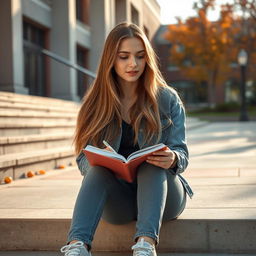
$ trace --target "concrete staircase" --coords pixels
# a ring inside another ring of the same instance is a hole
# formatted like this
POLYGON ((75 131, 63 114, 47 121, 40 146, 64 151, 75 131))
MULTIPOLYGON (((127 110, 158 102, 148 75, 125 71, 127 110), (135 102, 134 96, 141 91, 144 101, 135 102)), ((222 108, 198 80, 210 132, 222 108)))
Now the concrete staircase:
POLYGON ((10 176, 16 179, 24 177, 28 171, 37 171, 41 169, 47 170, 55 168, 60 165, 70 165, 74 163, 74 154, 71 145, 79 105, 73 102, 56 99, 16 94, 7 92, 0 92, 0 182, 6 176, 10 176))

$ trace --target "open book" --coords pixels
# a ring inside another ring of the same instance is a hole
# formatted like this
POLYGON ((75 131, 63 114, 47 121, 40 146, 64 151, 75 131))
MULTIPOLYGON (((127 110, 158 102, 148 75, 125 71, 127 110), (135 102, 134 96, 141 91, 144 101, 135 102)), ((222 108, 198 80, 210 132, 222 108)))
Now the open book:
POLYGON ((103 149, 98 148, 90 145, 87 145, 83 150, 84 153, 89 161, 90 165, 94 166, 96 165, 105 167, 109 169, 115 173, 117 177, 121 178, 129 182, 131 182, 135 179, 136 175, 136 170, 139 165, 146 160, 149 155, 156 151, 163 150, 166 148, 166 145, 162 143, 148 147, 142 149, 132 153, 126 158, 114 151, 110 151, 103 149))

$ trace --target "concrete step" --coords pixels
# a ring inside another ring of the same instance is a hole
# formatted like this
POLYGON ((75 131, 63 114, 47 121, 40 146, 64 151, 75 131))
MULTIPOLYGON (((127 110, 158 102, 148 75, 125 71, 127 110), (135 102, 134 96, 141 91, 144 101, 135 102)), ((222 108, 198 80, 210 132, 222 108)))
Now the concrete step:
POLYGON ((74 121, 68 122, 57 122, 59 123, 54 122, 50 122, 48 121, 43 123, 39 122, 15 123, 14 122, 8 123, 2 122, 0 119, 0 136, 19 136, 23 135, 42 134, 47 134, 69 132, 74 132, 75 128, 75 123, 74 121))
POLYGON ((33 110, 45 112, 58 112, 75 113, 78 111, 79 107, 79 104, 76 108, 76 106, 71 106, 67 105, 67 107, 63 102, 62 106, 60 105, 57 106, 48 104, 38 103, 36 104, 35 102, 34 104, 27 102, 29 103, 10 102, 6 102, 0 101, 0 109, 4 110, 7 109, 26 110, 33 110))
POLYGON ((77 115, 77 113, 55 112, 51 111, 52 112, 41 112, 29 110, 18 110, 14 109, 2 110, 0 108, 0 118, 10 118, 37 118, 62 119, 76 119, 77 115))
MULTIPOLYGON (((183 217, 177 220, 169 222, 163 224, 160 236, 161 238, 158 251, 163 252, 195 252, 242 253, 256 253, 256 240, 255 236, 256 220, 234 219, 193 219, 183 217)), ((0 219, 0 225, 3 236, 0 239, 0 250, 57 250, 66 243, 66 236, 70 226, 70 219, 65 219, 57 216, 54 218, 28 218, 14 219, 10 218, 0 219)), ((135 222, 124 225, 112 225, 101 220, 96 232, 93 244, 96 251, 103 251, 124 252, 133 245, 132 238, 135 232, 135 222)), ((232 209, 231 215, 236 210, 232 209)))
MULTIPOLYGON (((256 214, 255 193, 256 175, 241 172, 241 176, 237 176, 237 172, 231 175, 227 171, 224 176, 210 177, 198 180, 198 174, 194 177, 186 175, 195 192, 194 198, 188 201, 187 207, 178 219, 163 223, 161 230, 158 251, 162 252, 211 253, 245 253, 252 254, 256 252, 256 214)), ((69 228, 75 200, 81 184, 82 178, 78 170, 74 168, 61 171, 54 171, 42 177, 38 176, 35 180, 29 179, 18 180, 11 184, 0 186, 0 229, 3 234, 0 238, 0 250, 48 250, 57 251, 66 241, 66 236, 69 228)), ((92 247, 97 251, 127 252, 133 243, 133 236, 135 232, 135 221, 125 225, 113 225, 101 220, 96 232, 92 247)), ((195 175, 203 170, 193 171, 195 175)))
POLYGON ((74 153, 73 149, 69 146, 70 147, 63 147, 37 150, 28 152, 23 152, 11 154, 4 155, 0 156, 0 181, 6 176, 10 176, 16 179, 23 178, 28 171, 32 171, 36 172, 42 169, 45 170, 53 169, 60 165, 64 164, 66 166, 75 163, 74 153))
POLYGON ((0 137, 0 155, 2 155, 23 152, 28 152, 32 150, 39 150, 57 147, 68 146, 72 145, 72 139, 73 133, 67 133, 69 132, 65 133, 49 134, 30 135, 22 136, 0 137))
POLYGON ((38 104, 43 103, 41 104, 46 104, 54 106, 54 105, 57 106, 69 105, 71 107, 77 106, 79 104, 72 101, 64 100, 55 98, 51 98, 38 96, 27 95, 1 91, 0 94, 0 100, 1 102, 24 103, 38 104))
POLYGON ((41 121, 30 120, 28 121, 29 120, 16 119, 16 123, 14 120, 3 119, 0 119, 0 128, 4 128, 21 127, 44 127, 59 126, 63 126, 67 125, 68 126, 72 125, 75 126, 76 122, 73 120, 67 121, 63 121, 47 120, 42 120, 41 118, 41 121))
POLYGON ((75 124, 76 120, 76 116, 64 117, 59 116, 53 117, 55 116, 49 116, 48 118, 47 114, 45 115, 36 115, 32 116, 28 115, 11 115, 1 116, 0 119, 4 120, 4 122, 8 124, 8 123, 21 122, 26 123, 30 122, 35 123, 35 122, 40 123, 48 122, 57 123, 63 123, 67 122, 67 123, 71 122, 75 124))

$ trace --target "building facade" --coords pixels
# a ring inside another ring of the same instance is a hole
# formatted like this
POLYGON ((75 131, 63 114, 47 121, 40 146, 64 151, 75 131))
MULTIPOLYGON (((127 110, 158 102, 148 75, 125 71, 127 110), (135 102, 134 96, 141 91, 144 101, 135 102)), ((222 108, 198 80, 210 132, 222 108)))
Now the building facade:
POLYGON ((46 49, 55 54, 63 58, 70 63, 81 66, 92 72, 96 72, 105 39, 112 28, 117 24, 123 21, 133 22, 143 29, 150 40, 152 38, 160 25, 160 7, 156 0, 2 0, 0 4, 0 90, 5 91, 58 98, 75 101, 79 101, 83 95, 88 85, 91 81, 89 77, 41 53, 41 49, 46 49))

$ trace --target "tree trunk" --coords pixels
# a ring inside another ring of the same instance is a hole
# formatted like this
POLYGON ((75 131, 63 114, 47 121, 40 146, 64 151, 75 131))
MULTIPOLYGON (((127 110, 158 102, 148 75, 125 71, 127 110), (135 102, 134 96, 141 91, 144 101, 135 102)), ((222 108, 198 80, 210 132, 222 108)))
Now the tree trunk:
POLYGON ((210 71, 209 73, 208 86, 208 106, 211 108, 215 107, 216 103, 216 84, 217 72, 217 68, 214 68, 216 69, 210 71))

